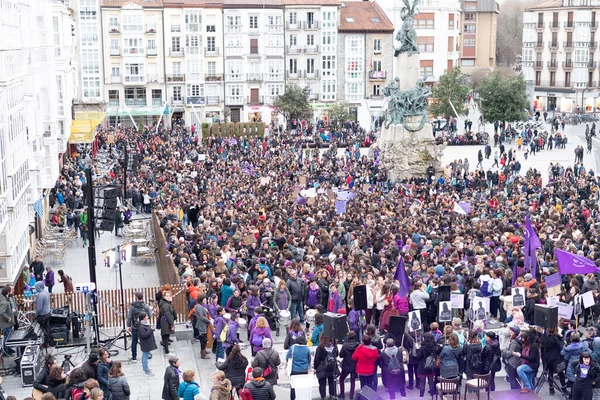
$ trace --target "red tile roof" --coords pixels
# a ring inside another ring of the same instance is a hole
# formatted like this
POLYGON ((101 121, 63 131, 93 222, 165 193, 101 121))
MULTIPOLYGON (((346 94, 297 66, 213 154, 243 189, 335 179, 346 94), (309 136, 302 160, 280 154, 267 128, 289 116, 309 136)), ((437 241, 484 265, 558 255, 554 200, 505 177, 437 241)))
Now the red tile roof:
POLYGON ((300 5, 331 6, 340 6, 340 3, 341 4, 339 0, 283 0, 284 5, 289 5, 293 6, 295 5, 302 6, 300 5))
POLYGON ((377 3, 370 1, 342 1, 342 5, 340 8, 340 25, 338 29, 341 32, 394 32, 394 26, 377 3))

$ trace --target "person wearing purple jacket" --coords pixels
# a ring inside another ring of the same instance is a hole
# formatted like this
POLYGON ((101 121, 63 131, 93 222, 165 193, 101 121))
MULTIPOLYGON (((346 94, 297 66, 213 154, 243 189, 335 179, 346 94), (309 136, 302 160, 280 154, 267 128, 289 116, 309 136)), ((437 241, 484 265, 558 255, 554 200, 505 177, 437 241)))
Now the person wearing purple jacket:
POLYGON ((225 311, 223 307, 219 306, 217 309, 217 313, 215 319, 214 318, 215 324, 215 331, 213 345, 213 352, 216 356, 217 361, 220 358, 224 358, 224 354, 223 345, 220 340, 221 333, 228 321, 225 318, 225 311))
POLYGON ((225 308, 227 312, 232 314, 237 313, 238 313, 240 309, 242 306, 242 299, 240 295, 240 291, 239 289, 235 289, 232 296, 226 301, 225 308))
POLYGON ((248 320, 252 319, 255 315, 254 311, 256 307, 260 307, 262 303, 259 296, 259 291, 258 287, 254 285, 250 287, 250 292, 248 297, 246 301, 246 307, 248 318, 248 320))
POLYGON ((351 331, 355 332, 356 336, 359 340, 362 340, 361 330, 365 328, 366 324, 365 311, 363 310, 358 310, 352 309, 348 314, 348 324, 351 331))
POLYGON ((267 338, 272 340, 270 328, 266 318, 262 317, 259 317, 254 328, 251 332, 249 336, 252 347, 252 355, 254 356, 259 351, 263 349, 262 343, 263 339, 267 338))
POLYGON ((225 349, 227 357, 231 352, 231 350, 234 345, 240 342, 238 337, 239 319, 239 314, 233 314, 231 319, 228 323, 228 329, 226 335, 225 341, 223 344, 223 348, 225 349))
POLYGON ((218 296, 214 293, 210 295, 206 308, 212 320, 215 321, 218 314, 217 309, 219 308, 218 301, 218 296))
POLYGON ((337 289, 336 283, 329 286, 330 288, 329 297, 327 305, 327 311, 334 313, 338 313, 340 309, 345 309, 342 298, 337 289))
POLYGON ((248 324, 248 333, 249 333, 255 328, 256 324, 257 321, 259 317, 263 317, 263 311, 262 307, 256 307, 254 310, 254 316, 250 321, 248 324))
POLYGON ((55 285, 54 271, 50 268, 52 267, 47 266, 46 269, 45 285, 47 286, 48 293, 52 293, 53 286, 55 285))

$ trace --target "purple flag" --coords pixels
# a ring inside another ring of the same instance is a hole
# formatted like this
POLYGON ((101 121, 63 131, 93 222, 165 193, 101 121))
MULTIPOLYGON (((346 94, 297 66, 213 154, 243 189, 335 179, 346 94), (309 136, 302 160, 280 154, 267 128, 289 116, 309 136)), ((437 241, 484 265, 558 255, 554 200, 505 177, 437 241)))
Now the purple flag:
POLYGON ((526 269, 532 274, 533 279, 536 279, 537 263, 536 249, 543 247, 530 221, 529 215, 527 215, 525 220, 524 257, 524 265, 526 269))
POLYGON ((302 205, 306 205, 307 203, 307 199, 300 196, 298 196, 295 202, 297 204, 302 205))
POLYGON ((394 279, 399 281, 400 283, 398 294, 401 297, 406 297, 410 290, 410 281, 406 272, 403 257, 401 256, 399 260, 395 274, 394 279))
POLYGON ((577 274, 600 273, 600 268, 597 267, 594 261, 582 256, 567 252, 559 249, 555 249, 555 253, 558 265, 559 271, 562 274, 577 274))
POLYGON ((471 206, 470 202, 459 202, 459 207, 460 207, 467 213, 465 214, 469 214, 471 210, 471 206))

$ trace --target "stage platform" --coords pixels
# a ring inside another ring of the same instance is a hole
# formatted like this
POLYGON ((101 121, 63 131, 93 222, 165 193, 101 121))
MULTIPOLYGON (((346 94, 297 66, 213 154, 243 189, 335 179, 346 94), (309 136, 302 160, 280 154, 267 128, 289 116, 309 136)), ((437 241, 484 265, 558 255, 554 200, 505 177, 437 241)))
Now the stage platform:
MULTIPOLYGON (((515 390, 506 390, 491 392, 490 395, 490 400, 513 400, 517 399, 522 400, 540 400, 544 398, 542 396, 538 395, 534 392, 530 392, 526 394, 521 394, 519 389, 515 390)), ((483 400, 487 400, 487 393, 481 390, 479 399, 483 400)), ((474 393, 467 394, 467 399, 470 400, 477 399, 477 395, 474 393)), ((557 400, 561 400, 563 396, 554 396, 557 400)), ((547 389, 543 388, 541 393, 548 393, 547 389)), ((452 396, 445 396, 445 399, 452 399, 452 396)), ((461 400, 463 399, 464 393, 461 393, 461 400)))

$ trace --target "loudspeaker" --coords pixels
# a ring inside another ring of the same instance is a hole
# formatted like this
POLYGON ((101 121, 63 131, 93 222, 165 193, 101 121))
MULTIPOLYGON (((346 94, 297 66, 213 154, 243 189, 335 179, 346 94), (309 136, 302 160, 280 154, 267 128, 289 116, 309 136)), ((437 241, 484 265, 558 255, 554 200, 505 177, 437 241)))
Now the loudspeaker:
POLYGON ((100 224, 96 229, 99 229, 105 231, 110 231, 114 230, 114 224, 115 226, 114 220, 103 219, 100 224))
POLYGON ((554 328, 558 327, 558 307, 538 304, 535 304, 534 311, 534 325, 541 327, 545 329, 554 328))
POLYGON ((451 287, 448 285, 438 286, 438 299, 437 297, 438 302, 446 301, 450 301, 451 287))
POLYGON ((101 195, 97 197, 103 197, 106 199, 115 199, 117 196, 117 189, 113 187, 107 187, 107 188, 103 190, 101 195))
POLYGON ((354 287, 353 292, 353 308, 356 310, 367 310, 367 290, 366 285, 359 285, 354 287))
POLYGON ((371 387, 367 386, 365 386, 358 392, 356 398, 355 396, 355 400, 383 400, 383 398, 376 393, 371 387))
POLYGON ((104 219, 114 220, 117 214, 117 211, 114 209, 104 209, 101 213, 102 215, 100 216, 104 219))
POLYGON ((400 316, 391 316, 390 318, 389 325, 389 329, 388 327, 389 332, 394 334, 397 335, 402 335, 404 334, 407 321, 407 317, 404 315, 400 316))
POLYGON ((349 331, 349 328, 346 315, 327 312, 324 315, 324 325, 323 334, 333 339, 340 340, 345 340, 346 336, 349 331))

